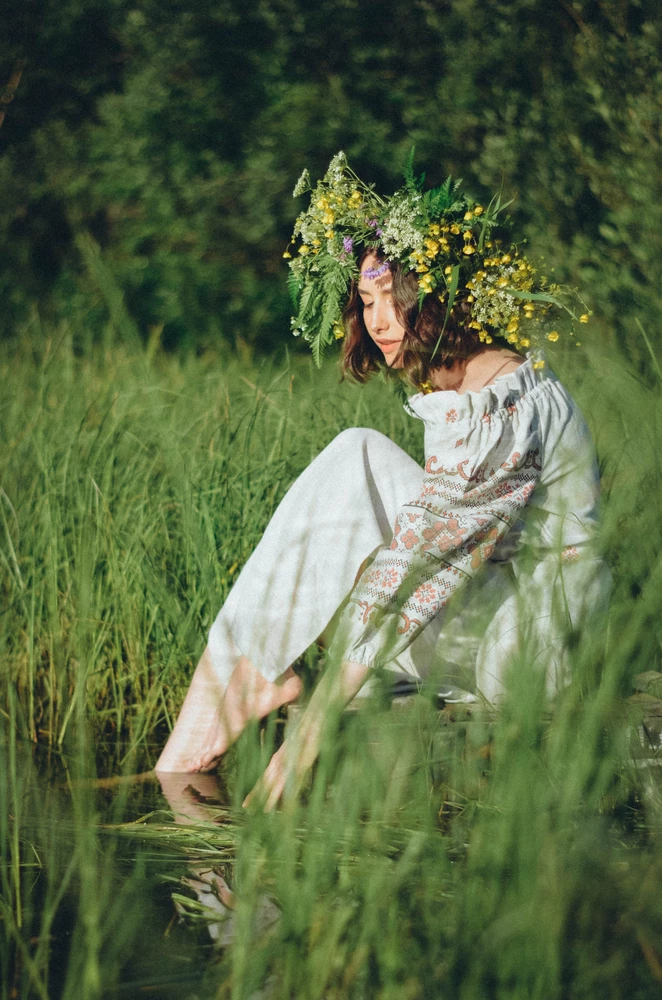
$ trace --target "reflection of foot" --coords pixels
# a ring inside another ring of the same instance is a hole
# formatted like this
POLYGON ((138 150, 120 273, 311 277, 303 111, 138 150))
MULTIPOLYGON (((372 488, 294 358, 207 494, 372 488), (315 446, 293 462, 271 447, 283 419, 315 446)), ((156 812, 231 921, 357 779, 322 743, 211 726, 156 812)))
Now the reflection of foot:
POLYGON ((240 734, 251 719, 259 720, 286 703, 296 700, 302 689, 301 679, 290 668, 274 682, 267 681, 246 658, 242 657, 238 662, 225 692, 215 673, 206 648, 195 672, 174 729, 156 765, 156 772, 193 772, 210 770, 240 734))
POLYGON ((160 771, 157 776, 164 795, 172 811, 175 822, 181 824, 191 824, 214 821, 214 816, 223 816, 219 812, 225 804, 223 794, 216 775, 207 773, 199 773, 195 774, 160 771))

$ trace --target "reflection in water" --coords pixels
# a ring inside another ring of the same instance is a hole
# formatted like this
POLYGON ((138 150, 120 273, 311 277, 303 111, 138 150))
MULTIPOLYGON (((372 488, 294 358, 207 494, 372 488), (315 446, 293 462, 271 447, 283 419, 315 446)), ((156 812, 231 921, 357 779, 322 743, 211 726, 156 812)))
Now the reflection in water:
MULTIPOLYGON (((223 789, 216 775, 212 773, 183 774, 159 772, 157 776, 176 823, 187 825, 212 822, 221 825, 226 814, 223 789), (220 808, 224 810, 223 815, 219 815, 220 808)), ((181 880, 194 891, 200 904, 206 908, 205 916, 210 936, 219 947, 227 947, 235 938, 237 931, 236 895, 228 885, 223 872, 216 867, 201 863, 190 865, 190 876, 181 880)), ((268 896, 264 895, 258 901, 253 932, 255 936, 261 936, 280 916, 280 910, 268 896)))

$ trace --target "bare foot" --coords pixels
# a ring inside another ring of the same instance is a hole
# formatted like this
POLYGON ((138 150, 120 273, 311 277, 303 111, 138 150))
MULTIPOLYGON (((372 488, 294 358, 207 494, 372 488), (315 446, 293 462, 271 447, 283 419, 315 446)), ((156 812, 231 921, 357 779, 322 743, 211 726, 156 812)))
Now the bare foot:
POLYGON ((302 683, 290 666, 275 682, 268 682, 244 656, 240 658, 225 691, 214 671, 206 648, 194 674, 175 726, 156 765, 155 771, 185 773, 211 770, 251 719, 259 720, 283 705, 296 700, 301 693, 302 683))

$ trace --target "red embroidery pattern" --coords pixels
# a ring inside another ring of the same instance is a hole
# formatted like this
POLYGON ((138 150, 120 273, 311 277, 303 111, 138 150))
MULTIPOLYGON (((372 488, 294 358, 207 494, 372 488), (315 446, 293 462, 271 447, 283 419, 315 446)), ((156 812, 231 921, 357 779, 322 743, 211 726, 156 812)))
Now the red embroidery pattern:
POLYGON ((515 450, 512 435, 507 442, 495 441, 486 459, 478 464, 469 455, 446 469, 434 454, 429 457, 425 466, 426 474, 419 497, 403 506, 397 518, 390 546, 379 551, 372 566, 362 577, 350 598, 347 613, 368 630, 361 641, 367 641, 379 634, 379 644, 385 648, 389 643, 392 656, 409 644, 415 636, 445 605, 454 591, 494 553, 495 548, 515 523, 537 484, 541 467, 539 450, 532 446, 535 433, 521 429, 520 441, 527 446, 515 450))
POLYGON ((417 544, 420 540, 414 531, 409 528, 402 536, 400 539, 400 543, 410 550, 417 544))

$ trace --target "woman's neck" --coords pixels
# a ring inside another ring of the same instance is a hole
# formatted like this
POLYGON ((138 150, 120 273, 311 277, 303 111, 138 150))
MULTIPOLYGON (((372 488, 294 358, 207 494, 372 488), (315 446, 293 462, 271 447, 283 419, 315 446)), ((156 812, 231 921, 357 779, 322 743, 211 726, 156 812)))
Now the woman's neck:
POLYGON ((487 347, 465 359, 457 359, 450 368, 442 368, 431 373, 430 380, 435 388, 444 391, 451 390, 461 394, 470 391, 478 391, 491 383, 499 376, 513 371, 523 363, 525 359, 514 351, 500 347, 492 348, 487 347))

